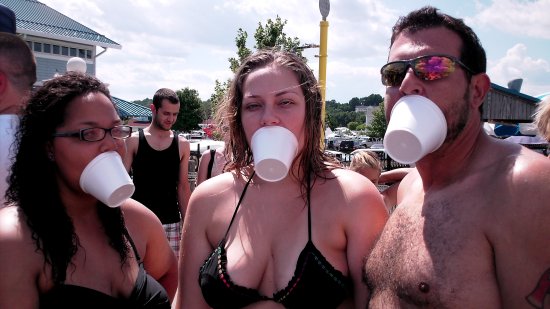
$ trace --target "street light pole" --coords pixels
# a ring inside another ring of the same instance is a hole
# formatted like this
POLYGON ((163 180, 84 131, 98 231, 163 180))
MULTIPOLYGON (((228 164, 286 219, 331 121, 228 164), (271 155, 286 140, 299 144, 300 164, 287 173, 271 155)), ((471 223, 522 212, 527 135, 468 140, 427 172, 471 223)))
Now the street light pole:
POLYGON ((319 0, 319 7, 322 18, 320 22, 320 36, 319 59, 319 81, 320 89, 322 97, 322 111, 321 118, 322 122, 321 135, 321 145, 324 149, 325 127, 325 118, 326 82, 327 53, 327 48, 328 28, 329 24, 326 19, 330 11, 330 0, 319 0))

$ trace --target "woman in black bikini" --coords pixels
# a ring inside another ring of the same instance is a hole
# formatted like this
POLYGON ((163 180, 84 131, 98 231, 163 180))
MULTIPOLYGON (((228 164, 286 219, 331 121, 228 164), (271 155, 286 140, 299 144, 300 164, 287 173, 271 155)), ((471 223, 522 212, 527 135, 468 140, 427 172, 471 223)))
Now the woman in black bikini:
POLYGON ((160 221, 147 208, 133 200, 127 200, 120 207, 110 208, 82 190, 79 184, 80 175, 87 164, 99 154, 112 151, 122 156, 125 150, 124 139, 131 134, 130 128, 122 125, 106 86, 93 77, 81 74, 68 73, 45 83, 31 98, 18 134, 19 148, 13 166, 6 198, 12 205, 0 210, 0 308, 170 308, 170 301, 177 285, 177 260, 166 240, 160 221))
POLYGON ((198 186, 192 195, 185 220, 180 263, 180 277, 176 308, 239 308, 252 305, 256 308, 340 308, 345 307, 366 308, 368 290, 361 282, 362 261, 374 244, 387 219, 387 213, 380 195, 374 185, 361 175, 342 169, 322 152, 320 144, 322 99, 313 73, 301 59, 292 53, 277 51, 260 51, 247 58, 234 77, 227 100, 221 106, 222 120, 229 125, 227 150, 233 159, 225 168, 230 172, 214 178, 198 186), (298 151, 287 177, 277 182, 267 182, 254 175, 253 155, 249 145, 254 132, 263 126, 281 126, 291 131, 298 140, 298 151))

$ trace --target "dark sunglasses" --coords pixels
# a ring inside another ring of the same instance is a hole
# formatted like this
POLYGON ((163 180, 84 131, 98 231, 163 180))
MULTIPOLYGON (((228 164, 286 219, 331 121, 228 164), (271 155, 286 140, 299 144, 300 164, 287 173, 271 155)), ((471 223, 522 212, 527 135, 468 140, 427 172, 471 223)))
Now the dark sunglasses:
POLYGON ((431 81, 445 78, 455 71, 456 64, 460 65, 472 75, 475 73, 463 63, 455 57, 443 55, 427 55, 408 60, 402 60, 390 62, 384 65, 380 70, 382 83, 383 85, 392 87, 401 85, 402 82, 410 66, 412 69, 416 77, 426 81, 431 81))

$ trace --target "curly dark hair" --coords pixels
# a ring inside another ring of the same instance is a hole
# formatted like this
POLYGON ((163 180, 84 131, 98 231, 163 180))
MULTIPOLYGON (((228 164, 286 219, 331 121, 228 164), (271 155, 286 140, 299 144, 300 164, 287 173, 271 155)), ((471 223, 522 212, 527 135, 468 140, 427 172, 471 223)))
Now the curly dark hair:
MULTIPOLYGON (((12 166, 6 198, 8 203, 16 204, 26 217, 26 221, 32 232, 32 236, 38 251, 42 251, 46 262, 52 266, 52 276, 55 283, 63 283, 66 278, 66 269, 80 246, 72 221, 61 201, 58 185, 56 180, 57 168, 56 163, 49 160, 47 146, 52 140, 55 129, 64 122, 68 105, 76 98, 94 92, 102 93, 111 99, 109 91, 105 85, 97 79, 88 75, 71 72, 50 80, 34 93, 30 100, 23 117, 16 137, 19 147, 12 166)), ((127 233, 121 209, 107 207, 98 202, 98 214, 111 245, 120 255, 122 265, 126 261, 129 249, 124 237, 127 233)))
POLYGON ((307 187, 307 177, 311 172, 323 179, 324 171, 340 166, 335 160, 324 153, 320 144, 321 140, 322 121, 321 117, 322 109, 322 98, 319 86, 312 71, 299 56, 291 52, 272 49, 257 51, 245 59, 237 71, 230 85, 229 91, 219 107, 217 116, 218 120, 229 128, 226 149, 227 155, 232 158, 225 170, 236 170, 240 176, 242 169, 250 165, 253 161, 253 156, 251 148, 247 141, 241 120, 244 83, 249 74, 256 70, 272 65, 276 65, 291 70, 297 77, 305 97, 306 109, 304 146, 293 161, 292 166, 299 165, 298 174, 291 168, 293 175, 302 183, 302 193, 305 194, 307 187))

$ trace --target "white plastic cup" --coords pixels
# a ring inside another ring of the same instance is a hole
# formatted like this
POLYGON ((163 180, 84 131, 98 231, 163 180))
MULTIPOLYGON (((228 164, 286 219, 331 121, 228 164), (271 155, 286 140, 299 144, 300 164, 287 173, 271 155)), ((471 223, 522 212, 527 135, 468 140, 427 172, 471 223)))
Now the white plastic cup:
POLYGON ((446 137, 447 129, 446 120, 442 112, 436 104, 430 100, 420 95, 409 95, 401 98, 394 106, 391 112, 390 120, 384 138, 384 148, 391 158, 398 162, 405 164, 410 164, 418 161, 426 155, 438 149, 443 143, 446 137))
POLYGON ((117 152, 112 151, 100 154, 89 163, 83 171, 80 178, 80 185, 83 191, 92 195, 109 207, 118 207, 134 193, 135 187, 124 166, 121 157, 117 152))
POLYGON ((293 160, 297 154, 298 142, 294 134, 286 128, 278 126, 267 126, 259 129, 254 133, 251 139, 251 148, 253 153, 255 170, 256 174, 262 179, 266 181, 273 182, 280 181, 286 177, 291 166, 293 160))

